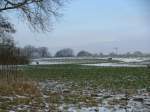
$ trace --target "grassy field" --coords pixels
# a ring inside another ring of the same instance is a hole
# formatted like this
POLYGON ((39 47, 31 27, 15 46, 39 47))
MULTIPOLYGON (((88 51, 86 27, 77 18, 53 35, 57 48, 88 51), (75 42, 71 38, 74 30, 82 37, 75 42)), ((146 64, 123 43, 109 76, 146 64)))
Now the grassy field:
MULTIPOLYGON (((97 107, 104 102, 107 101, 110 106, 120 105, 122 107, 126 107, 128 101, 127 100, 129 97, 129 100, 134 101, 133 96, 137 94, 140 89, 141 92, 146 89, 145 93, 141 93, 140 99, 150 91, 150 69, 145 67, 104 67, 88 66, 73 64, 65 64, 63 65, 32 65, 22 66, 23 74, 27 79, 23 82, 19 80, 18 82, 13 82, 8 84, 8 82, 5 83, 1 81, 0 84, 0 112, 9 112, 7 111, 24 112, 30 111, 37 112, 44 112, 46 109, 53 112, 58 112, 60 108, 64 105, 62 112, 68 112, 67 109, 69 109, 71 104, 80 109, 83 107, 97 107), (119 96, 120 100, 116 99, 120 93, 123 97, 119 96), (116 96, 113 97, 114 93, 116 96)), ((142 108, 148 108, 143 106, 142 108)), ((78 111, 81 112, 83 111, 78 111)), ((95 112, 97 111, 92 111, 95 112)))
POLYGON ((141 68, 136 67, 132 68, 128 67, 98 67, 86 66, 70 64, 67 64, 63 65, 45 65, 33 66, 29 66, 23 67, 25 73, 28 78, 35 80, 52 80, 71 81, 80 84, 81 87, 86 85, 94 88, 98 87, 100 88, 113 89, 132 89, 149 88, 150 86, 150 69, 148 68, 141 67, 141 68))

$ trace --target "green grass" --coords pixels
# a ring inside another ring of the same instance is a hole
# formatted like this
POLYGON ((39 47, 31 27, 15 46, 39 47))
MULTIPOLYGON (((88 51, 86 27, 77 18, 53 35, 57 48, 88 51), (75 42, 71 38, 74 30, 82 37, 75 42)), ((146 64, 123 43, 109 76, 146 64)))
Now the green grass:
MULTIPOLYGON (((101 103, 104 99, 106 99, 111 96, 105 96, 98 100, 94 97, 98 92, 100 89, 104 89, 113 90, 116 92, 121 91, 119 92, 125 92, 129 95, 136 92, 134 90, 138 89, 145 88, 149 91, 150 91, 150 69, 148 68, 140 67, 142 68, 135 67, 137 68, 123 67, 98 67, 86 66, 71 64, 66 64, 64 65, 49 65, 27 66, 23 66, 24 76, 25 74, 28 79, 35 80, 33 82, 29 80, 25 81, 24 83, 20 82, 16 83, 6 84, 2 82, 0 84, 0 112, 6 112, 6 110, 11 110, 11 109, 20 105, 28 105, 35 108, 35 109, 39 109, 44 108, 44 104, 41 92, 43 92, 44 94, 49 96, 46 100, 50 105, 51 103, 51 109, 53 110, 57 110, 57 106, 63 102, 66 104, 75 104, 79 107, 83 105, 78 102, 82 102, 84 106, 96 106, 101 103), (37 89, 37 85, 36 81, 42 81, 45 80, 52 80, 59 81, 58 83, 62 84, 66 84, 65 86, 68 91, 68 92, 62 94, 62 93, 52 91, 48 91, 45 93, 45 91, 40 91, 38 87, 37 89), (22 98, 20 97, 16 97, 12 100, 3 96, 13 97, 17 95, 22 96, 26 96, 22 98), (82 90, 91 92, 91 96, 85 95, 83 95, 83 91, 82 90), (129 89, 126 91, 127 90, 124 91, 124 89, 129 89), (63 98, 61 97, 63 94, 63 98)), ((125 104, 124 100, 121 101, 117 100, 113 100, 113 102, 108 102, 111 104, 118 103, 122 103, 123 106, 125 104)))
POLYGON ((71 64, 67 64, 69 65, 47 65, 31 66, 27 66, 23 68, 25 73, 28 78, 35 80, 43 80, 48 79, 52 80, 71 81, 78 83, 80 86, 84 86, 89 85, 95 88, 100 87, 100 88, 117 89, 130 89, 145 88, 149 88, 150 86, 150 70, 149 68, 139 67, 132 68, 128 67, 98 67, 86 66, 71 64))

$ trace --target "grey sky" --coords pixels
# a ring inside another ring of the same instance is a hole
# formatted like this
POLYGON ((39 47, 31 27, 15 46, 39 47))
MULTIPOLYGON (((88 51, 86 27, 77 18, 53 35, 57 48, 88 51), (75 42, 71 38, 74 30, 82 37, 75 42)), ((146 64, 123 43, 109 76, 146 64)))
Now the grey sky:
POLYGON ((93 52, 102 52, 106 53, 114 51, 114 47, 119 47, 119 52, 123 53, 123 52, 139 50, 145 52, 150 52, 150 44, 149 46, 150 38, 150 22, 149 24, 150 16, 150 11, 149 7, 150 3, 148 0, 74 0, 69 3, 61 12, 65 15, 56 22, 55 21, 52 31, 48 33, 44 33, 44 34, 31 31, 25 24, 20 22, 16 19, 12 18, 17 29, 17 33, 14 36, 16 40, 20 46, 24 46, 30 44, 36 46, 47 46, 50 50, 53 53, 62 48, 73 48, 76 52, 80 50, 87 50, 93 52))

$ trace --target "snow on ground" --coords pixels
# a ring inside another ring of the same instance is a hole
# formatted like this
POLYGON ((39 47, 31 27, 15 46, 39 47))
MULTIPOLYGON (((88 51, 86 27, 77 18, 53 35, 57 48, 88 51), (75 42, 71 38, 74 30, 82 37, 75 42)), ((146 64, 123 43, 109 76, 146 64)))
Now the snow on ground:
POLYGON ((117 63, 101 63, 99 64, 83 64, 81 65, 91 66, 95 66, 108 67, 146 67, 146 65, 143 65, 131 64, 117 63))
POLYGON ((109 67, 107 66, 112 67, 146 67, 147 64, 150 64, 149 59, 150 61, 150 58, 143 58, 139 57, 135 58, 113 58, 112 60, 121 61, 123 63, 117 63, 119 62, 113 63, 109 61, 112 61, 107 59, 109 58, 105 57, 107 58, 91 57, 65 57, 63 58, 44 58, 34 59, 32 60, 31 65, 46 65, 61 64, 79 64, 83 62, 84 64, 82 65, 95 66, 100 66, 109 67), (100 60, 106 60, 105 64, 104 62, 100 62, 100 60), (96 64, 95 65, 95 61, 96 61, 99 60, 96 64), (91 62, 93 61, 94 63, 91 62), (90 65, 89 63, 90 61, 90 65))
POLYGON ((136 58, 114 58, 112 59, 119 60, 125 62, 141 62, 146 60, 150 60, 150 58, 143 58, 140 57, 136 58))

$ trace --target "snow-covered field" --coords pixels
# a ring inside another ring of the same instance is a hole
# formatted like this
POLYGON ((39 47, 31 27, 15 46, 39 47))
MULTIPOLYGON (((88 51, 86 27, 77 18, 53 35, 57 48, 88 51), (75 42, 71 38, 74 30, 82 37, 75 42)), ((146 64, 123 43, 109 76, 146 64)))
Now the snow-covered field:
POLYGON ((102 66, 107 67, 105 66, 116 67, 145 67, 150 64, 150 58, 144 58, 140 57, 134 58, 112 58, 112 60, 110 60, 107 58, 91 57, 68 57, 64 58, 47 58, 33 59, 31 63, 31 65, 45 65, 62 64, 79 64, 91 66, 102 66))
POLYGON ((98 64, 81 64, 84 65, 91 66, 95 66, 108 67, 146 67, 146 65, 130 64, 120 63, 102 63, 98 64))
POLYGON ((125 62, 141 62, 145 60, 149 60, 150 58, 115 58, 113 59, 119 60, 125 62))

